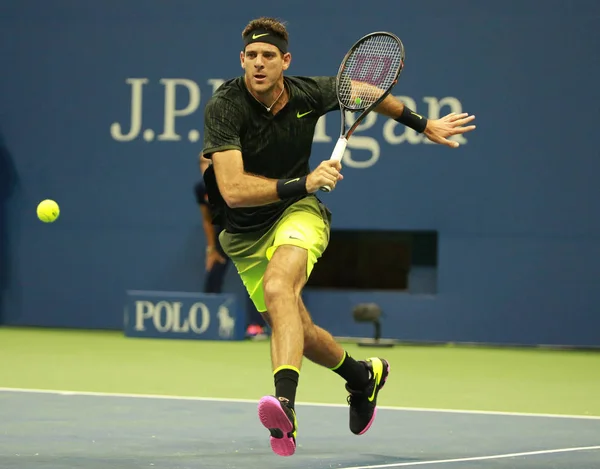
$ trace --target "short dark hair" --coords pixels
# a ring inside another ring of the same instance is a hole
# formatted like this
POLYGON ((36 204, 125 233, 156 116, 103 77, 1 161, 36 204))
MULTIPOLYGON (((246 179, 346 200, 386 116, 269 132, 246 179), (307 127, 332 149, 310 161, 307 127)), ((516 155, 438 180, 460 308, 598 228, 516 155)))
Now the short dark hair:
POLYGON ((266 30, 270 32, 275 36, 279 37, 287 42, 288 42, 288 33, 284 22, 275 18, 267 17, 260 17, 249 22, 242 32, 242 38, 246 37, 250 32, 257 29, 266 30))

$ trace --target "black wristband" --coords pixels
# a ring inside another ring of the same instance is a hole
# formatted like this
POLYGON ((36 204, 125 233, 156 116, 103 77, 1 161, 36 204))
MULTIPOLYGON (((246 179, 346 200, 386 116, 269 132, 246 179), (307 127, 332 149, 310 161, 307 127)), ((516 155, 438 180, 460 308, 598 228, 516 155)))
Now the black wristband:
POLYGON ((427 120, 425 117, 421 116, 410 109, 406 106, 404 106, 402 114, 394 120, 421 133, 424 131, 427 125, 427 120))
POLYGON ((306 182, 307 176, 298 178, 282 179, 277 180, 277 192, 280 199, 284 199, 291 198, 308 194, 306 187, 306 182))

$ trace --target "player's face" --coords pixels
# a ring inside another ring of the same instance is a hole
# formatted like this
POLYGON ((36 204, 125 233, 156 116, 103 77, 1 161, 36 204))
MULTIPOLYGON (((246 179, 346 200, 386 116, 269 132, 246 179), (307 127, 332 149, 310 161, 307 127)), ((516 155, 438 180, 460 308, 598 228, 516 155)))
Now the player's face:
POLYGON ((261 94, 267 93, 273 90, 282 77, 283 73, 289 66, 291 59, 291 53, 282 54, 280 50, 274 45, 265 43, 252 43, 247 46, 244 52, 240 53, 241 64, 245 71, 246 81, 254 92, 261 94))

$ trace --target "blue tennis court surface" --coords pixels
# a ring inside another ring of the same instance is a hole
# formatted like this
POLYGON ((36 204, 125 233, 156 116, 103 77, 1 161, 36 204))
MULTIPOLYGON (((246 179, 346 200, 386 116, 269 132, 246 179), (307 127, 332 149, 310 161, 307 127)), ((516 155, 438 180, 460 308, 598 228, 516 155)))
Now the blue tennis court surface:
POLYGON ((600 418, 582 418, 386 409, 381 409, 374 425, 366 435, 356 437, 348 431, 348 410, 342 406, 297 405, 299 423, 298 450, 291 458, 278 457, 271 452, 268 442, 268 433, 258 422, 255 402, 47 392, 27 392, 3 389, 0 393, 0 468, 5 469, 137 468, 200 469, 247 469, 280 468, 317 469, 417 467, 487 469, 530 468, 592 469, 600 467, 600 418))

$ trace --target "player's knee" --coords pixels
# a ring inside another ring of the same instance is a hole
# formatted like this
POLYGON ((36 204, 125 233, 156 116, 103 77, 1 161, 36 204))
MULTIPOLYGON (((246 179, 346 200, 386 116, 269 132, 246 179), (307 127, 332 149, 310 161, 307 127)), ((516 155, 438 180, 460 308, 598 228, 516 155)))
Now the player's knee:
POLYGON ((263 281, 263 291, 266 305, 268 310, 275 300, 287 297, 290 297, 291 301, 295 297, 292 283, 283 276, 270 276, 263 281))

